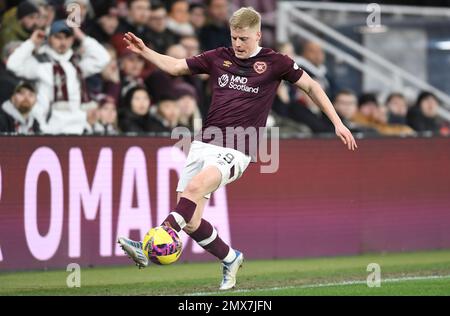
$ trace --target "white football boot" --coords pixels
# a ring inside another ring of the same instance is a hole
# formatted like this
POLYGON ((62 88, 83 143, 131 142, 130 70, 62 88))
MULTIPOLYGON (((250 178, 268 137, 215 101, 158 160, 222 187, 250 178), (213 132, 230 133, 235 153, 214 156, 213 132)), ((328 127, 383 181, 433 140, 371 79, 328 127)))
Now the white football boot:
POLYGON ((223 267, 223 277, 222 282, 219 289, 222 290, 228 290, 234 288, 236 284, 236 275, 240 267, 242 267, 243 261, 244 261, 244 257, 242 253, 236 250, 235 249, 236 254, 236 258, 230 263, 222 263, 223 267))
POLYGON ((120 237, 119 239, 118 237, 118 242, 123 250, 127 254, 130 259, 132 259, 139 268, 140 269, 147 267, 149 261, 145 254, 144 253, 142 247, 142 242, 138 241, 134 241, 130 239, 124 237, 120 237))

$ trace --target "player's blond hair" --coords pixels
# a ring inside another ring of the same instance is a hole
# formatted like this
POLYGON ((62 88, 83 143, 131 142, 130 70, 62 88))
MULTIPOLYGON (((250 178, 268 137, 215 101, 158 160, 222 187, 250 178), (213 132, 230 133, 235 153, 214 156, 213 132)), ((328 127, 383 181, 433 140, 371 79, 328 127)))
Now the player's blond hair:
POLYGON ((251 7, 243 7, 233 13, 233 14, 229 21, 230 27, 233 29, 242 29, 246 28, 255 29, 260 32, 261 28, 261 15, 256 10, 251 7))

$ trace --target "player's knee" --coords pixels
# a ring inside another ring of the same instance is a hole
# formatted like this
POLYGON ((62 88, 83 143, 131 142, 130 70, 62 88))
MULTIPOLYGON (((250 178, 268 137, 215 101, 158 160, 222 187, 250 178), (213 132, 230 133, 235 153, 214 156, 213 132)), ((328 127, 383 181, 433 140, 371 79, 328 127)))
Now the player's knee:
POLYGON ((198 180, 191 180, 185 189, 183 193, 186 195, 195 196, 202 196, 203 194, 204 188, 202 187, 202 183, 198 180))

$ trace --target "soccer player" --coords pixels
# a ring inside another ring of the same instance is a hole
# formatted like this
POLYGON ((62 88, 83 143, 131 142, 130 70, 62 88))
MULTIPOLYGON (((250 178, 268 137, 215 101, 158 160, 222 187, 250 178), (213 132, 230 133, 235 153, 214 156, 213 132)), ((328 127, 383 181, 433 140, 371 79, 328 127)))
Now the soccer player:
MULTIPOLYGON (((213 91, 211 105, 203 129, 215 127, 226 133, 227 127, 258 128, 264 127, 279 85, 282 80, 287 80, 307 93, 329 118, 334 125, 336 134, 350 150, 355 150, 357 145, 350 131, 345 127, 322 88, 290 58, 267 48, 260 47, 261 31, 261 16, 252 8, 246 7, 235 11, 230 20, 232 47, 215 49, 187 59, 178 59, 160 54, 146 47, 142 40, 131 33, 126 33, 124 38, 130 50, 148 60, 162 70, 174 76, 197 74, 209 74, 211 87, 213 91)), ((220 287, 221 291, 235 287, 237 272, 243 261, 244 257, 240 251, 233 249, 222 240, 213 226, 202 217, 205 204, 211 193, 221 187, 238 179, 246 169, 251 159, 247 149, 239 151, 241 147, 233 142, 234 148, 204 137, 193 141, 177 187, 179 203, 162 224, 170 227, 178 232, 183 230, 203 248, 223 262, 223 277, 220 287)), ((139 267, 146 267, 149 259, 143 254, 142 243, 121 236, 118 241, 122 248, 139 267)))

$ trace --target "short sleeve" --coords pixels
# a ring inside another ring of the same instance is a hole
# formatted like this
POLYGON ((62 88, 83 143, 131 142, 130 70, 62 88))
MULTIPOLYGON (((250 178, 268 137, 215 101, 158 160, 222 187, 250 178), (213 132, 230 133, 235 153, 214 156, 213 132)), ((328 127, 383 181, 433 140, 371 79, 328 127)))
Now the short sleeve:
POLYGON ((280 62, 281 72, 280 79, 288 81, 292 83, 296 82, 300 79, 303 74, 303 70, 289 57, 285 55, 280 55, 280 62))
POLYGON ((217 54, 217 50, 211 50, 202 53, 196 56, 189 58, 186 59, 187 64, 192 75, 193 74, 210 74, 211 68, 212 63, 215 58, 217 54))

